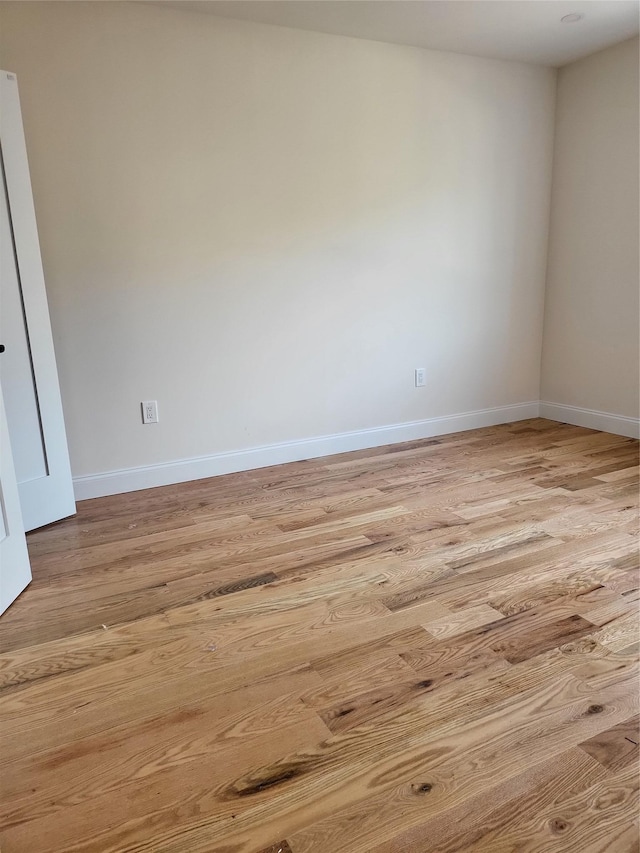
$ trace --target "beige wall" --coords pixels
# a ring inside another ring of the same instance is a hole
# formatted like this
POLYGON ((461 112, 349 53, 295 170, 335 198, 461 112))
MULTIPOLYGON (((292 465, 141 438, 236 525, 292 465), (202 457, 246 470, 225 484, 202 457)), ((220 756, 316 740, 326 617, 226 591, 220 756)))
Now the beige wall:
POLYGON ((638 171, 639 156, 638 137, 638 38, 613 47, 559 70, 557 119, 542 370, 542 399, 627 417, 638 417, 639 366, 638 171))
POLYGON ((181 10, 122 3, 2 3, 0 17, 0 66, 18 74, 72 462, 75 476, 363 428, 417 420, 538 399, 556 72, 549 69, 226 20, 181 10), (141 426, 139 401, 158 399, 161 424, 141 426), (413 368, 427 367, 427 388, 413 388, 413 368))

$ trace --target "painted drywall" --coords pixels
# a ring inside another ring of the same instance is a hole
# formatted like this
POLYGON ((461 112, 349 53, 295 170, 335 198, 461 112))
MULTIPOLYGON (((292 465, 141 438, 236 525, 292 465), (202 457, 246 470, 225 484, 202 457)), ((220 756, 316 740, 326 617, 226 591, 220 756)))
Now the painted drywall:
POLYGON ((4 3, 0 10, 0 65, 18 75, 73 471, 78 478, 102 472, 417 421, 538 400, 556 76, 550 69, 254 24, 142 3, 4 3), (139 401, 158 399, 160 424, 142 426, 139 401), (415 367, 426 367, 427 387, 414 389, 415 367))
POLYGON ((639 119, 638 39, 630 40, 560 69, 558 81, 557 117, 542 369, 542 398, 546 401, 638 419, 640 378, 638 165, 639 161, 638 128, 639 119))

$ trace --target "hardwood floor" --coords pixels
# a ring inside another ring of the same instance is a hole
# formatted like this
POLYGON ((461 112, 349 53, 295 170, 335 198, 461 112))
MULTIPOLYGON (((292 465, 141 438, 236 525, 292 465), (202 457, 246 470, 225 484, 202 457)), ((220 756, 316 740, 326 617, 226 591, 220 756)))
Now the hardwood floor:
POLYGON ((472 853, 638 852, 638 442, 540 419, 81 503, 76 517, 29 536, 35 582, 0 621, 0 850, 4 853, 147 851, 242 853, 472 853))

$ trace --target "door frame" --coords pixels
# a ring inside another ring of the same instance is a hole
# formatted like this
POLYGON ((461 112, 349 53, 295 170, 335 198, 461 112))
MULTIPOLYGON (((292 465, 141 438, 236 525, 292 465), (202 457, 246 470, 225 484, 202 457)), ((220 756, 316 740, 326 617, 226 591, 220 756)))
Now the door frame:
POLYGON ((0 614, 6 610, 31 581, 31 571, 24 530, 17 486, 1 388, 0 389, 0 614))

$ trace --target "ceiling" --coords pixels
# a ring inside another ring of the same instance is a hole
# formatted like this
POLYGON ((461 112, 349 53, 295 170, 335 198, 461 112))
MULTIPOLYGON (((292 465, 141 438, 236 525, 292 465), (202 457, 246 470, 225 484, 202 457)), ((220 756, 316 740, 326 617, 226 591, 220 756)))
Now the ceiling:
POLYGON ((334 34, 501 59, 522 61, 555 66, 563 65, 638 34, 640 0, 165 0, 161 4, 232 18, 334 34), (561 23, 561 17, 574 13, 582 14, 584 18, 577 23, 561 23))

